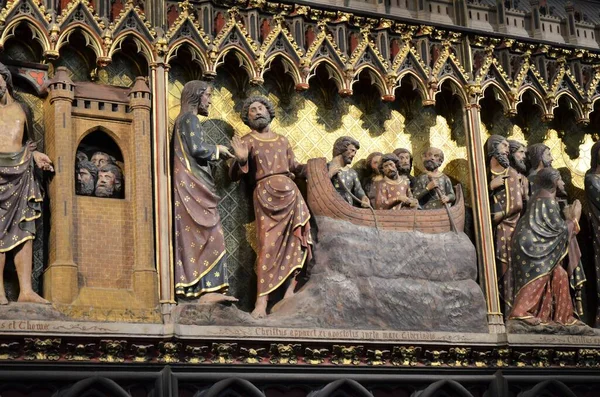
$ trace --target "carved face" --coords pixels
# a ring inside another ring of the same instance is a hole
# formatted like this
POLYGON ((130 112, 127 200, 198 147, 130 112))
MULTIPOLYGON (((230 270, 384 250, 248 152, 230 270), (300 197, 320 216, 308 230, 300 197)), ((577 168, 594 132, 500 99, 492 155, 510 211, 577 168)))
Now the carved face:
POLYGON ((99 171, 97 184, 96 187, 96 196, 101 197, 112 197, 115 190, 116 178, 115 174, 109 171, 99 171))
POLYGON ((520 146, 518 150, 511 155, 514 163, 515 167, 516 170, 521 173, 525 173, 527 168, 525 161, 527 153, 526 149, 524 146, 520 146))
POLYGON ((496 147, 496 151, 493 153, 493 157, 497 160, 499 164, 505 168, 509 168, 510 164, 508 156, 509 156, 510 150, 508 141, 505 139, 498 143, 496 147))
POLYGON ((394 162, 394 161, 389 160, 384 163, 382 168, 385 176, 386 177, 390 179, 396 180, 398 177, 398 171, 394 162))
POLYGON ((376 155, 378 156, 374 156, 371 160, 370 166, 374 174, 379 174, 379 167, 381 160, 382 156, 380 155, 376 155))
POLYGON ((565 183, 561 176, 557 181, 557 191, 561 193, 565 194, 565 183))
POLYGON ((399 172, 406 174, 410 173, 411 167, 410 153, 399 153, 398 157, 400 161, 399 162, 401 168, 399 172))
POLYGON ((438 169, 441 165, 443 161, 443 153, 440 149, 434 148, 429 148, 423 155, 423 163, 426 170, 430 171, 434 171, 438 169))
POLYGON ((209 108, 212 102, 211 101, 212 91, 212 87, 208 87, 204 92, 201 97, 198 106, 198 114, 202 115, 203 116, 208 116, 209 108))
POLYGON ((551 153, 549 149, 545 149, 545 150, 542 157, 542 161, 544 168, 547 168, 552 166, 553 158, 551 153))
POLYGON ((82 167, 78 169, 77 176, 76 193, 82 195, 93 195, 95 186, 95 181, 93 176, 88 169, 82 167))
POLYGON ((248 109, 248 123, 251 129, 256 131, 260 131, 267 127, 271 123, 271 118, 268 110, 265 105, 260 102, 253 102, 248 109))
POLYGON ((356 154, 357 150, 356 148, 353 144, 349 144, 346 148, 346 150, 342 153, 342 157, 344 162, 344 165, 347 165, 351 164, 356 154))
POLYGON ((105 166, 106 165, 113 163, 112 162, 109 155, 103 152, 95 152, 91 158, 91 162, 99 169, 105 166))

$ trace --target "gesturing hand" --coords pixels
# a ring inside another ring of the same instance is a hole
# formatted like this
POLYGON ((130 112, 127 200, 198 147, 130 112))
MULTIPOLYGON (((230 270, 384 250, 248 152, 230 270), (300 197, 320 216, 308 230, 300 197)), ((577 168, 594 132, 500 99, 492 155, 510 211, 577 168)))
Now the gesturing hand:
POLYGON ((231 145, 237 162, 244 164, 248 161, 248 148, 246 143, 244 143, 240 137, 236 135, 234 135, 231 142, 231 145))
POLYGON ((34 161, 37 166, 41 169, 45 171, 55 172, 54 171, 53 164, 49 157, 45 154, 34 150, 33 155, 34 161))

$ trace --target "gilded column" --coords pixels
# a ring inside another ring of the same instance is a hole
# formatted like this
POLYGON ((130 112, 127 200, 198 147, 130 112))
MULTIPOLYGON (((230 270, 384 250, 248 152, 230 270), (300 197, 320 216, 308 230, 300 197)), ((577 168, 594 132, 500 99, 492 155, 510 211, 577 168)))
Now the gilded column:
POLYGON ((471 190, 476 238, 480 279, 480 283, 484 291, 486 298, 488 322, 490 333, 504 333, 505 329, 500 306, 493 240, 493 231, 492 231, 486 168, 486 161, 481 134, 480 106, 478 102, 481 97, 481 90, 479 86, 472 85, 468 87, 469 102, 466 106, 465 117, 465 124, 467 128, 467 151, 469 158, 471 190))
POLYGON ((159 279, 159 300, 161 304, 163 316, 168 318, 175 302, 173 278, 171 222, 171 196, 169 156, 169 140, 167 106, 168 84, 168 66, 160 61, 151 65, 153 124, 153 144, 152 151, 154 160, 153 165, 155 213, 156 258, 159 279))
POLYGON ((55 75, 49 84, 48 89, 49 95, 44 108, 47 153, 54 163, 55 173, 49 185, 51 224, 49 240, 49 266, 44 275, 44 297, 52 302, 68 304, 72 302, 78 293, 78 270, 73 258, 73 200, 75 192, 74 169, 75 146, 73 140, 71 111, 74 97, 74 85, 70 78, 66 67, 58 67, 55 75))
POLYGON ((153 213, 152 202, 152 172, 151 168, 152 160, 150 119, 151 99, 151 93, 142 76, 137 78, 129 93, 130 103, 133 119, 131 127, 134 147, 136 151, 129 168, 132 172, 134 204, 134 254, 133 287, 136 297, 148 307, 156 307, 157 299, 157 274, 154 265, 153 213))

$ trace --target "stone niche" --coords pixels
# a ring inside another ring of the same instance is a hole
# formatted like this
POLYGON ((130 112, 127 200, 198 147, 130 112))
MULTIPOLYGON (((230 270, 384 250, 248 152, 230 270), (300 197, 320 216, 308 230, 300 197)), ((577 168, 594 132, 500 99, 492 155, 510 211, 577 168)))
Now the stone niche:
POLYGON ((150 92, 143 78, 138 78, 131 89, 127 89, 84 82, 72 83, 66 68, 60 66, 48 86, 48 96, 44 111, 47 148, 48 155, 54 160, 56 172, 49 186, 51 230, 49 240, 48 267, 44 274, 44 297, 52 302, 57 309, 75 320, 160 322, 157 293, 157 274, 154 263, 153 240, 150 111, 151 103, 150 92), (107 152, 122 170, 124 195, 116 199, 75 194, 77 177, 73 173, 82 156, 82 150, 91 159, 95 152, 107 152))

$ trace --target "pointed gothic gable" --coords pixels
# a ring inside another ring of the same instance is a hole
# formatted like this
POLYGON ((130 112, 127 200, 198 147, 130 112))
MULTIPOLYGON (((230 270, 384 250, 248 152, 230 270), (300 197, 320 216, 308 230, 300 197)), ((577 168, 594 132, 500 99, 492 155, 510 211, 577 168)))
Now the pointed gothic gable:
POLYGON ((455 59, 454 55, 450 54, 442 65, 438 70, 436 74, 437 79, 440 80, 444 77, 449 75, 453 76, 457 78, 464 84, 468 84, 468 78, 465 71, 455 59))
POLYGON ((306 58, 309 59, 311 63, 314 63, 320 59, 325 58, 330 58, 333 63, 339 65, 341 69, 346 62, 346 58, 338 48, 336 44, 333 41, 332 37, 323 29, 322 30, 307 51, 306 58))
POLYGON ((46 12, 45 8, 35 0, 17 0, 13 1, 9 1, 6 6, 2 11, 1 17, 8 23, 9 23, 16 18, 23 16, 29 16, 30 18, 39 22, 47 29, 48 29, 52 16, 46 12))
POLYGON ((531 66, 527 71, 519 86, 519 91, 526 87, 532 87, 534 90, 543 95, 547 94, 548 88, 536 74, 531 66))
POLYGON ((486 71, 481 70, 486 74, 482 74, 480 78, 479 77, 475 80, 480 82, 480 84, 483 85, 490 81, 494 81, 498 83, 502 88, 506 90, 510 90, 510 85, 507 79, 507 75, 502 68, 495 59, 494 59, 489 67, 486 71))
POLYGON ((119 36, 123 31, 132 30, 138 32, 149 42, 153 41, 156 34, 153 30, 150 29, 150 24, 145 21, 145 17, 142 11, 137 6, 136 8, 130 0, 126 5, 125 9, 122 10, 116 21, 112 24, 113 28, 112 29, 113 37, 119 36))
POLYGON ((270 32, 266 39, 261 47, 261 51, 265 54, 265 58, 269 58, 273 54, 280 52, 284 52, 288 55, 292 55, 295 62, 300 62, 303 52, 294 40, 287 29, 281 28, 276 28, 270 32))
POLYGON ((365 45, 359 45, 355 51, 355 54, 351 58, 349 62, 355 70, 366 64, 370 65, 374 67, 384 74, 388 71, 389 67, 388 62, 382 57, 380 52, 373 45, 370 41, 365 45))
POLYGON ((557 81, 551 88, 551 92, 553 92, 556 96, 561 93, 566 91, 574 95, 579 101, 583 100, 583 94, 581 88, 574 78, 568 69, 563 75, 559 82, 557 81))
POLYGON ((420 77, 424 80, 426 80, 429 73, 427 66, 423 62, 413 48, 406 45, 397 55, 391 67, 392 72, 394 72, 398 75, 402 74, 405 70, 412 70, 420 77))
POLYGON ((199 46, 205 50, 207 50, 210 42, 210 39, 206 33, 196 24, 189 18, 185 18, 179 23, 176 21, 172 28, 167 34, 169 38, 169 45, 181 39, 188 39, 199 45, 199 46))
POLYGON ((76 23, 80 23, 90 27, 100 36, 101 36, 103 29, 100 25, 100 20, 98 16, 94 14, 94 11, 86 0, 80 0, 78 1, 69 3, 68 7, 63 10, 62 14, 58 17, 57 21, 62 32, 67 26, 76 23))
POLYGON ((219 51, 220 51, 229 46, 235 46, 241 48, 243 52, 254 58, 254 56, 258 50, 258 46, 255 42, 249 35, 243 26, 237 23, 234 15, 230 15, 230 18, 226 25, 222 28, 218 36, 215 38, 214 43, 219 51))

